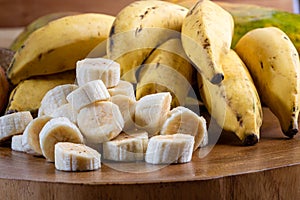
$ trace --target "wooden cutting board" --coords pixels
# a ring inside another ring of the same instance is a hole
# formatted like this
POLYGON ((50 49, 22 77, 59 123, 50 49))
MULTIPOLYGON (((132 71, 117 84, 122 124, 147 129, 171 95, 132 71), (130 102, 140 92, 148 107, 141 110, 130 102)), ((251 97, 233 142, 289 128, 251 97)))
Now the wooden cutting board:
POLYGON ((264 122, 260 141, 257 145, 247 147, 239 145, 239 141, 231 133, 222 133, 216 145, 210 145, 195 152, 191 163, 163 166, 148 165, 143 162, 139 163, 110 163, 104 162, 100 170, 89 172, 63 172, 55 170, 54 164, 46 162, 44 158, 35 157, 27 154, 11 151, 8 145, 0 147, 0 195, 1 199, 78 199, 129 199, 154 198, 197 199, 201 197, 207 199, 297 199, 300 195, 300 139, 299 135, 292 139, 287 139, 282 135, 277 121, 268 109, 264 109, 264 122))

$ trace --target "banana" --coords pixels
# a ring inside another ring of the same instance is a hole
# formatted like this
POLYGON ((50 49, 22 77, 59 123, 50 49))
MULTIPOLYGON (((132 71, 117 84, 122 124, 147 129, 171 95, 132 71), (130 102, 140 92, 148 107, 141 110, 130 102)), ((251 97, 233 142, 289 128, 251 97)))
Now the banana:
POLYGON ((5 115, 0 117, 0 142, 4 141, 9 139, 14 135, 22 134, 26 127, 33 119, 33 118, 30 112, 28 111, 24 111, 22 112, 18 112, 5 115))
POLYGON ((219 84, 224 78, 224 73, 220 65, 220 61, 224 55, 226 55, 230 50, 234 27, 233 17, 225 10, 215 3, 209 0, 205 0, 201 1, 198 1, 190 10, 183 22, 182 29, 182 45, 187 55, 196 66, 197 70, 206 78, 214 84, 219 84))
POLYGON ((83 137, 80 131, 77 126, 73 124, 70 120, 64 117, 57 117, 59 118, 54 118, 47 122, 43 127, 40 132, 39 137, 40 148, 41 148, 43 156, 45 157, 48 162, 54 162, 54 155, 55 144, 59 142, 64 142, 83 143, 83 137))
POLYGON ((194 143, 194 137, 190 135, 184 134, 175 134, 171 135, 160 135, 154 136, 149 139, 148 145, 145 157, 145 161, 148 163, 155 164, 164 164, 179 163, 183 163, 190 162, 192 158, 194 143))
POLYGON ((215 118, 220 127, 227 131, 234 132, 243 143, 245 145, 253 145, 258 142, 260 135, 260 128, 262 124, 262 111, 260 99, 251 77, 245 65, 236 53, 232 50, 221 60, 221 66, 224 72, 224 79, 220 85, 214 85, 200 74, 198 76, 199 90, 204 104, 213 118, 215 118))
POLYGON ((51 120, 51 117, 47 116, 44 116, 33 119, 28 125, 27 125, 23 133, 22 139, 22 143, 23 151, 30 154, 37 155, 42 155, 42 151, 40 147, 39 139, 39 135, 42 129, 47 122, 51 120))
POLYGON ((250 31, 239 40, 235 49, 248 68, 252 76, 263 103, 270 108, 270 109, 279 120, 283 133, 290 138, 294 136, 298 131, 298 120, 300 101, 300 71, 299 56, 295 47, 287 35, 280 29, 273 27, 269 27, 267 28, 261 28, 250 31))
POLYGON ((110 96, 107 89, 102 80, 96 80, 88 82, 87 83, 73 91, 66 97, 67 101, 71 104, 74 109, 78 111, 84 107, 88 105, 97 101, 103 101, 107 100, 111 97, 110 96))
POLYGON ((76 63, 76 77, 77 83, 80 87, 90 81, 97 80, 99 79, 103 81, 104 85, 108 88, 114 87, 119 84, 120 78, 120 65, 112 60, 110 60, 102 58, 86 58, 82 60, 81 60, 76 63))
POLYGON ((87 171, 96 170, 100 168, 101 168, 101 155, 95 150, 83 144, 78 144, 67 142, 58 142, 55 146, 55 167, 57 170, 66 171, 87 171))
POLYGON ((205 136, 207 135, 207 130, 206 121, 203 117, 199 117, 197 114, 190 110, 184 107, 180 106, 171 110, 169 114, 168 113, 168 117, 163 125, 161 130, 160 133, 162 135, 169 135, 178 133, 191 135, 194 136, 194 140, 195 140, 193 149, 196 150, 200 145, 203 142, 203 144, 208 143, 205 141, 204 143, 203 141, 205 136))
POLYGON ((15 151, 24 152, 24 150, 22 144, 22 135, 14 135, 13 137, 12 135, 11 148, 11 149, 15 151))
POLYGON ((109 34, 109 31, 114 20, 114 17, 105 14, 88 13, 82 14, 63 17, 53 21, 33 32, 25 41, 21 48, 16 53, 7 71, 8 77, 14 86, 22 80, 27 79, 32 76, 52 74, 72 69, 75 69, 77 61, 86 57, 97 45, 106 40, 109 34))
POLYGON ((181 44, 181 40, 177 38, 175 39, 171 39, 167 41, 155 49, 145 61, 140 71, 139 76, 136 92, 136 98, 139 99, 144 96, 150 94, 161 92, 170 92, 172 96, 172 107, 176 107, 185 104, 185 100, 191 87, 192 81, 192 76, 194 69, 189 60, 185 54, 181 44))
POLYGON ((134 119, 135 111, 136 101, 129 97, 130 96, 120 95, 115 95, 110 98, 110 101, 118 106, 124 121, 124 125, 123 129, 124 131, 131 130, 135 128, 135 124, 134 119))
POLYGON ((77 118, 78 112, 73 107, 70 103, 67 103, 63 105, 54 110, 50 115, 52 118, 63 117, 65 117, 69 119, 72 123, 77 124, 77 118))
POLYGON ((117 86, 110 88, 108 88, 108 93, 109 91, 110 96, 123 95, 127 96, 133 100, 136 100, 135 92, 134 89, 133 84, 129 83, 131 82, 120 80, 117 86))
POLYGON ((139 100, 137 101, 135 109, 135 120, 136 126, 140 129, 145 130, 148 132, 149 136, 150 137, 159 133, 163 124, 167 118, 167 114, 169 113, 171 105, 172 98, 169 92, 160 92, 162 93, 150 94, 143 97, 139 100))
POLYGON ((77 123, 79 128, 87 141, 91 143, 102 143, 110 140, 114 138, 119 135, 122 130, 124 126, 124 121, 121 113, 118 106, 108 101, 100 101, 88 105, 80 110, 77 119, 77 123))
POLYGON ((63 105, 68 103, 67 98, 68 95, 72 92, 78 88, 78 86, 74 84, 62 84, 64 85, 59 85, 55 87, 48 91, 47 92, 42 99, 40 105, 38 112, 38 116, 46 115, 51 116, 52 113, 58 108, 63 105))
POLYGON ((148 57, 152 50, 156 48, 157 46, 170 38, 176 37, 180 37, 180 32, 183 20, 188 10, 185 8, 175 4, 161 1, 135 1, 122 9, 116 17, 111 28, 108 41, 107 42, 107 54, 108 58, 114 60, 120 64, 121 70, 121 78, 124 80, 136 83, 136 78, 135 73, 144 60, 144 59, 148 57))
MULTIPOLYGON (((10 94, 9 100, 6 109, 6 113, 21 111, 30 111, 34 118, 38 115, 38 111, 41 105, 41 101, 47 92, 57 86, 64 84, 70 84, 74 83, 75 77, 75 73, 71 71, 60 73, 54 75, 40 76, 28 79, 20 82, 13 90, 10 94)), ((46 106, 51 106, 50 104, 46 106)))
POLYGON ((139 161, 144 160, 144 155, 146 152, 147 147, 148 143, 148 134, 145 132, 136 133, 132 134, 127 134, 123 132, 114 139, 110 141, 103 143, 103 158, 107 160, 126 162, 139 161))

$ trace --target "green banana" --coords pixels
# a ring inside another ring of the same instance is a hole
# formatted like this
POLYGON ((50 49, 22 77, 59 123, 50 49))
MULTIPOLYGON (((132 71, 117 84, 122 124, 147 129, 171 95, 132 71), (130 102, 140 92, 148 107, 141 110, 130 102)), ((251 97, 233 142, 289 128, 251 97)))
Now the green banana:
POLYGON ((263 117, 260 99, 251 77, 246 67, 234 50, 231 50, 227 55, 222 58, 221 63, 224 73, 224 80, 218 85, 213 84, 199 73, 198 74, 198 82, 200 94, 203 101, 211 116, 216 119, 217 123, 226 131, 234 132, 242 142, 245 145, 253 145, 258 142, 260 135, 260 129, 263 117))
POLYGON ((262 100, 271 110, 279 120, 283 133, 289 137, 293 137, 298 131, 298 118, 300 107, 300 65, 298 52, 289 38, 282 30, 274 27, 268 27, 266 28, 259 28, 250 31, 241 38, 238 42, 235 49, 248 68, 252 76, 260 96, 262 100))
POLYGON ((124 80, 135 83, 136 81, 136 71, 147 57, 149 56, 152 50, 170 38, 180 37, 179 33, 181 30, 182 22, 188 10, 181 6, 167 2, 159 1, 135 1, 124 8, 118 13, 112 26, 107 44, 107 54, 108 58, 120 63, 121 69, 121 75, 124 80))

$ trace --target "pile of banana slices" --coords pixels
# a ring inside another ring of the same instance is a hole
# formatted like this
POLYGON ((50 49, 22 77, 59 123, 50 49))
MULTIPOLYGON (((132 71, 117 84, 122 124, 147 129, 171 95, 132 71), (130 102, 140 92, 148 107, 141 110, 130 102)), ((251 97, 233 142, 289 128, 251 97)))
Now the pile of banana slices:
POLYGON ((54 162, 56 169, 66 171, 82 171, 95 170, 101 168, 101 154, 104 160, 125 162, 142 161, 153 164, 185 163, 191 161, 193 152, 198 148, 207 145, 208 140, 206 120, 187 108, 180 106, 171 109, 172 95, 168 92, 163 92, 147 95, 136 101, 133 85, 129 82, 120 80, 120 65, 115 61, 103 58, 87 58, 77 62, 76 71, 76 83, 57 86, 47 92, 41 102, 37 117, 33 118, 28 111, 12 113, 0 118, 0 139, 4 140, 12 136, 12 142, 11 146, 13 150, 25 152, 33 155, 45 157, 48 162, 54 162))

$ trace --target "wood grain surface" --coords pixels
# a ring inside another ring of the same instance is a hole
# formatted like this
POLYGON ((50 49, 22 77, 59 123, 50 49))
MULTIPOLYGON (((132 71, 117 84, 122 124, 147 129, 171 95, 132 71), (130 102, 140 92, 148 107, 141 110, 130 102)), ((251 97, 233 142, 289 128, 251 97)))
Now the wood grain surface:
MULTIPOLYGON (((40 0, 0 0, 0 27, 7 27, 24 26, 40 16, 54 12, 72 11, 85 12, 93 12, 104 13, 108 14, 115 15, 126 5, 127 5, 135 0, 112 0, 110 1, 102 0, 40 0)), ((260 5, 269 6, 280 9, 288 11, 293 11, 293 0, 242 0, 244 1, 236 0, 224 0, 222 1, 245 3, 250 3, 260 5)))
POLYGON ((300 195, 300 139, 299 135, 293 139, 285 139, 281 132, 277 120, 268 110, 264 109, 265 118, 262 130, 262 139, 257 145, 248 147, 240 146, 238 141, 233 134, 227 133, 222 134, 216 145, 210 145, 194 153, 193 159, 190 163, 165 166, 144 164, 144 162, 136 163, 109 163, 104 161, 100 170, 89 172, 63 172, 56 170, 53 163, 46 162, 44 158, 39 158, 23 153, 11 151, 8 145, 0 147, 0 195, 12 200, 20 193, 25 200, 30 198, 39 199, 81 199, 85 197, 94 198, 113 198, 132 199, 165 197, 179 199, 186 196, 192 198, 203 197, 209 199, 297 199, 300 195), (17 195, 15 191, 19 191, 17 195))

